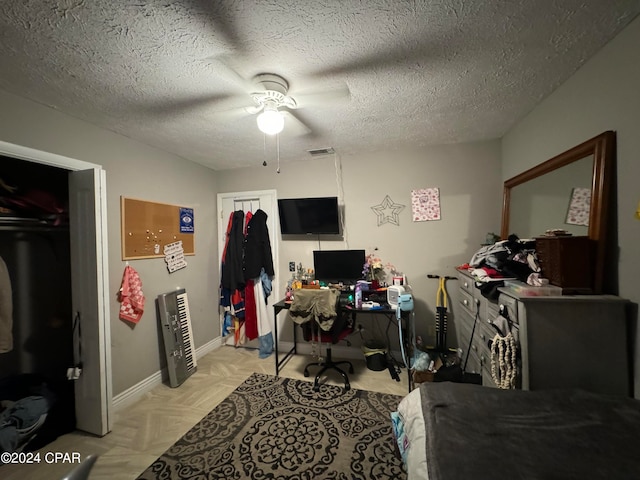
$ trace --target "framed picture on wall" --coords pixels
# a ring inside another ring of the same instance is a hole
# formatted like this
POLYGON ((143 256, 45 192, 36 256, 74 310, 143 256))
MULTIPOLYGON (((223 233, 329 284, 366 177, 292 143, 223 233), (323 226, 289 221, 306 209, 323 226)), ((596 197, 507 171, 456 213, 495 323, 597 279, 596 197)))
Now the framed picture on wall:
POLYGON ((573 225, 588 226, 589 220, 591 197, 591 188, 575 187, 572 191, 571 195, 565 223, 573 225))

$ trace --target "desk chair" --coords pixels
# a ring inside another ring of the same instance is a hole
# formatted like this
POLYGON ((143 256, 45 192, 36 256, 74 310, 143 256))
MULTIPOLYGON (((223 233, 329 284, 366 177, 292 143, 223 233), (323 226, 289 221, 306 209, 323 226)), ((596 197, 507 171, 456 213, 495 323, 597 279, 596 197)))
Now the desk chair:
MULTIPOLYGON (((303 338, 308 341, 315 341, 326 346, 326 353, 324 361, 313 362, 306 365, 304 371, 304 377, 310 377, 309 367, 321 367, 315 377, 313 389, 317 392, 320 387, 319 381, 323 374, 330 369, 337 371, 343 378, 345 385, 345 390, 350 390, 350 385, 348 375, 340 366, 344 365, 348 366, 348 372, 354 374, 354 367, 350 361, 334 361, 332 357, 332 352, 331 345, 343 340, 354 331, 353 325, 350 325, 348 315, 339 313, 330 331, 325 331, 320 328, 316 322, 309 322, 302 325, 303 331, 303 338)), ((350 342, 346 339, 346 344, 350 346, 350 342)))
POLYGON ((342 312, 339 306, 340 297, 339 292, 332 292, 328 290, 307 290, 303 289, 296 293, 289 312, 296 323, 300 323, 303 331, 303 338, 307 341, 315 341, 326 346, 326 355, 324 361, 314 362, 307 364, 304 370, 305 377, 310 376, 309 367, 321 367, 315 377, 313 389, 319 391, 319 382, 322 375, 328 370, 335 370, 341 375, 345 383, 345 390, 349 390, 350 386, 347 374, 340 366, 347 365, 349 373, 355 373, 352 363, 348 361, 334 361, 332 357, 331 345, 343 340, 354 331, 353 323, 348 313, 342 312), (332 320, 330 327, 327 322, 328 314, 332 320))

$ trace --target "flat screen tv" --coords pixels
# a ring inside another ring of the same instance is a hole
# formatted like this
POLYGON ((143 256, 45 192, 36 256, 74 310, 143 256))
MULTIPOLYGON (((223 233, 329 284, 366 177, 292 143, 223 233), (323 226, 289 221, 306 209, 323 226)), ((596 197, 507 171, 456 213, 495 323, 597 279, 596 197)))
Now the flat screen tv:
POLYGON ((321 282, 336 283, 342 282, 346 284, 354 284, 358 280, 362 278, 362 273, 365 260, 365 250, 324 250, 322 251, 313 251, 315 278, 321 282))
POLYGON ((340 233, 340 222, 337 197, 321 197, 317 198, 278 199, 278 207, 281 231, 283 235, 331 234, 335 235, 340 233))

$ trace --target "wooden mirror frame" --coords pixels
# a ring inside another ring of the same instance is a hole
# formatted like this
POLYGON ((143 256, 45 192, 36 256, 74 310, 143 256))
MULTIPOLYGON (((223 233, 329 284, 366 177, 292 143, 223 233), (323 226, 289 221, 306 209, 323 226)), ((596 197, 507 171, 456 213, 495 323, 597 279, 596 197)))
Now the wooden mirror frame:
POLYGON ((595 243, 593 289, 595 293, 602 293, 604 279, 607 249, 607 228, 613 169, 615 160, 615 151, 616 137, 614 131, 607 131, 595 137, 505 181, 504 184, 501 235, 502 239, 506 239, 510 233, 509 228, 511 189, 526 182, 546 174, 571 163, 592 155, 593 159, 591 198, 588 231, 588 237, 595 243))

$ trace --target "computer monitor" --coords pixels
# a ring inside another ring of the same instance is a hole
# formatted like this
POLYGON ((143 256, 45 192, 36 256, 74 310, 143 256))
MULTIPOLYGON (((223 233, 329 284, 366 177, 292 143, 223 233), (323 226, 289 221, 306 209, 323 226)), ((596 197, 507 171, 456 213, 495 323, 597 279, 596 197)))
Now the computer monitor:
POLYGON ((316 279, 322 282, 333 283, 355 284, 358 280, 362 278, 365 259, 365 250, 326 250, 324 251, 313 251, 315 276, 316 279))

